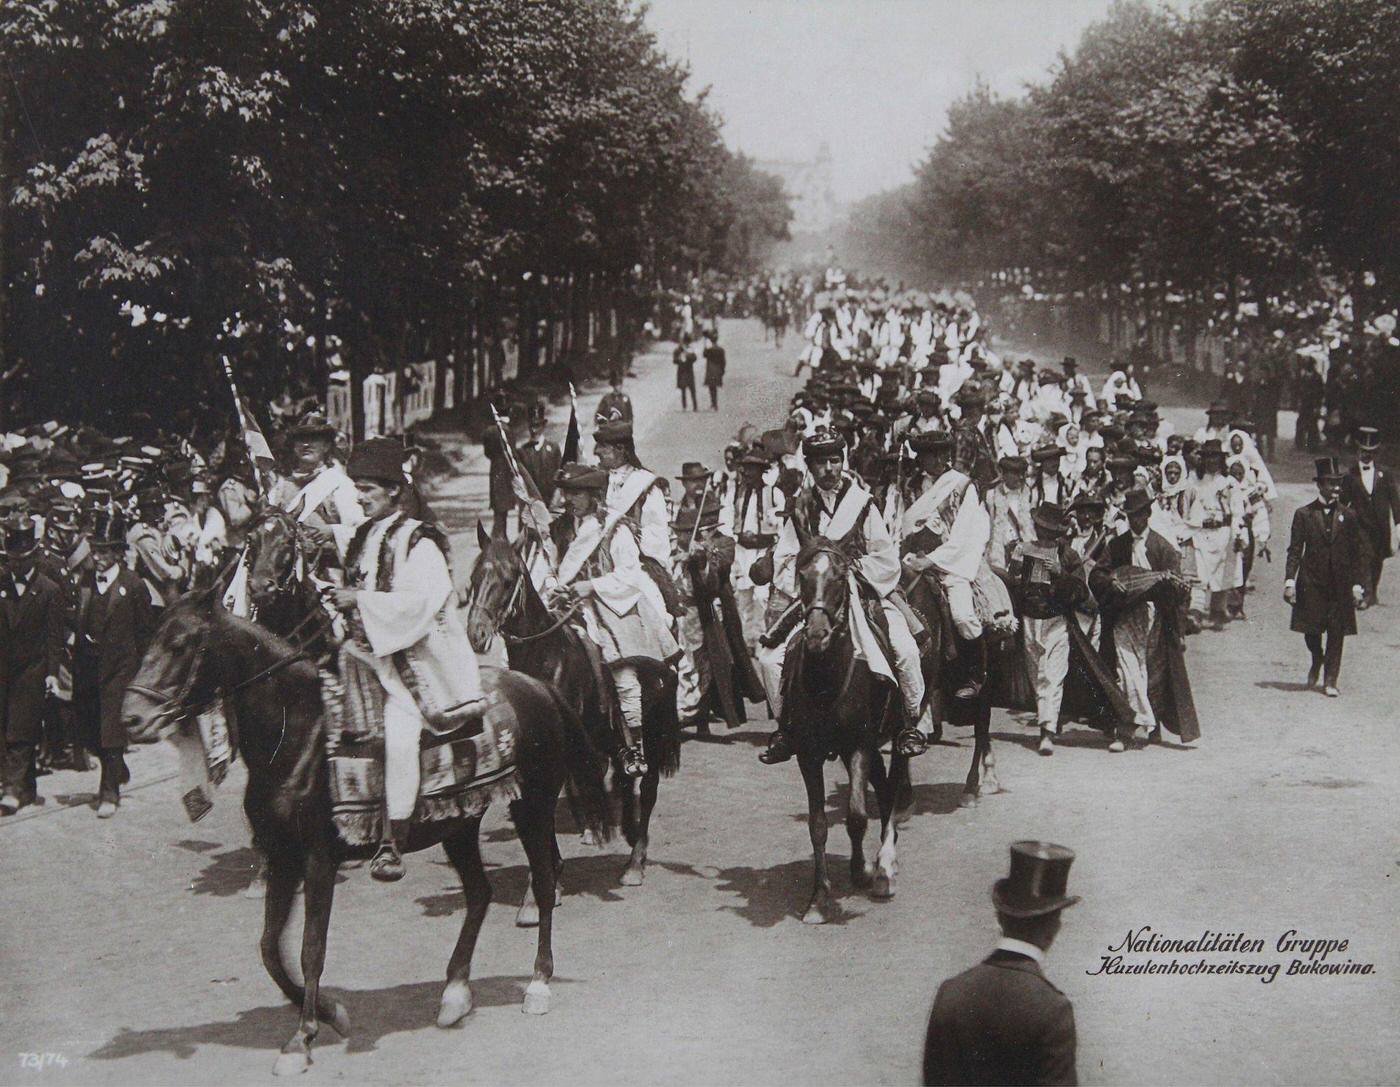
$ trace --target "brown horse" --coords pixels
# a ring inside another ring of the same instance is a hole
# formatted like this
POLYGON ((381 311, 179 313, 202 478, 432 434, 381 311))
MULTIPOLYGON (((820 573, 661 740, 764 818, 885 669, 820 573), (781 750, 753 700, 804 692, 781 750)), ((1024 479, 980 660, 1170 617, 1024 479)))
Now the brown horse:
MULTIPOLYGON (((230 738, 248 766, 244 808, 269 871, 260 953, 268 973, 289 1000, 301 1007, 299 1028, 283 1048, 274 1069, 278 1074, 305 1071, 320 1022, 328 1022, 343 1036, 350 1029, 345 1009, 320 993, 336 871, 344 855, 332 819, 320 677, 303 653, 254 623, 233 617, 202 594, 170 607, 126 696, 122 712, 134 742, 151 742, 187 723, 199 710, 221 696, 232 708, 237 733, 230 738), (301 949, 302 986, 292 980, 279 949, 298 883, 305 883, 305 920, 301 949)), ((517 719, 519 796, 509 809, 527 855, 540 920, 533 978, 526 991, 523 1010, 538 1014, 548 1011, 552 970, 552 915, 560 863, 555 834, 555 803, 566 781, 594 833, 607 832, 607 799, 596 753, 574 714, 549 687, 524 675, 491 669, 483 672, 483 685, 509 703, 517 719)), ((448 967, 437 1023, 444 1028, 460 1022, 471 1010, 470 969, 473 950, 493 892, 479 852, 480 815, 414 824, 406 848, 412 852, 440 843, 463 882, 467 912, 448 967)))
MULTIPOLYGON (((478 524, 479 555, 471 571, 467 621, 468 636, 475 651, 483 654, 498 635, 504 639, 511 668, 551 684, 584 724, 596 748, 614 753, 620 742, 613 715, 619 712, 606 669, 592 665, 578 625, 551 613, 535 589, 518 548, 503 539, 489 537, 478 524)), ((648 853, 650 820, 657 800, 660 777, 674 775, 680 763, 680 725, 676 699, 676 676, 672 669, 658 666, 638 668, 643 687, 643 749, 648 768, 635 788, 615 764, 612 783, 621 796, 623 830, 632 851, 619 880, 624 886, 642 885, 648 853)))
POLYGON ((897 826, 895 811, 897 789, 907 781, 907 759, 895 752, 887 769, 879 747, 893 735, 900 710, 888 684, 878 683, 866 662, 857 657, 850 622, 851 608, 861 606, 849 590, 851 561, 840 543, 820 537, 805 542, 798 559, 797 582, 805 624, 802 634, 790 643, 785 667, 782 725, 791 738, 807 792, 809 829, 815 861, 813 896, 801 920, 807 924, 822 924, 832 919, 831 888, 825 853, 828 831, 825 803, 824 761, 839 755, 851 779, 846 824, 851 844, 850 873, 853 886, 870 889, 874 898, 887 899, 895 894, 897 826), (881 843, 874 867, 864 859, 864 837, 868 825, 867 784, 874 789, 881 821, 881 843))

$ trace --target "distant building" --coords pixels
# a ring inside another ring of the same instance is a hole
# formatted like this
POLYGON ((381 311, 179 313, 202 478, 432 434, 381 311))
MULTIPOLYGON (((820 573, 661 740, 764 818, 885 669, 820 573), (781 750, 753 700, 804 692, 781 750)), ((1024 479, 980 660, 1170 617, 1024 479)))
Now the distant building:
POLYGON ((758 160, 756 166, 781 178, 792 200, 794 216, 790 229, 794 235, 823 233, 832 227, 841 215, 841 209, 833 193, 831 152, 825 140, 819 147, 816 157, 810 161, 758 160))

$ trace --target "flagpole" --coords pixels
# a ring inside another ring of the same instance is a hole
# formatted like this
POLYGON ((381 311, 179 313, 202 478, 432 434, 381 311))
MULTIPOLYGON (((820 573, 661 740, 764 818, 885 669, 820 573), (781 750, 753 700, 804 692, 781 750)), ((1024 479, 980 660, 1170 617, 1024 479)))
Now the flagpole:
POLYGON ((712 481, 713 476, 707 476, 704 488, 702 492, 699 504, 697 508, 695 523, 693 527, 687 551, 693 548, 694 546, 704 509, 705 501, 708 495, 712 481))
MULTIPOLYGON (((227 355, 220 355, 223 367, 230 386, 245 446, 247 447, 247 436, 250 430, 249 422, 237 386, 235 377, 227 355)), ((253 468, 253 473, 260 497, 266 497, 266 491, 262 477, 252 450, 248 449, 249 460, 253 468)))
POLYGON ((519 489, 512 488, 521 504, 522 509, 530 521, 540 539, 543 552, 552 572, 557 575, 557 567, 544 544, 547 539, 546 528, 538 523, 532 501, 520 500, 520 490, 529 495, 530 491, 525 485, 522 474, 503 421, 494 404, 489 404, 492 416, 501 439, 508 466, 519 489))

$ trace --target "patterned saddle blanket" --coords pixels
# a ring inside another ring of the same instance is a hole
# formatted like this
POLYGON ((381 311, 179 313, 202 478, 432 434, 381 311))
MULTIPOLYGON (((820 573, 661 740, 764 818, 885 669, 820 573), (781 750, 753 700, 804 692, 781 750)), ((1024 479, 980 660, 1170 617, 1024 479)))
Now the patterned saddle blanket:
MULTIPOLYGON (((497 686, 498 670, 482 669, 486 712, 440 734, 426 727, 420 736, 420 787, 412 820, 419 823, 481 815, 492 802, 511 802, 520 796, 517 763, 519 724, 514 710, 497 686)), ((342 842, 354 848, 379 844, 385 833, 384 736, 384 693, 370 662, 348 643, 341 652, 339 677, 323 675, 323 694, 328 720, 328 755, 333 819, 342 842)))

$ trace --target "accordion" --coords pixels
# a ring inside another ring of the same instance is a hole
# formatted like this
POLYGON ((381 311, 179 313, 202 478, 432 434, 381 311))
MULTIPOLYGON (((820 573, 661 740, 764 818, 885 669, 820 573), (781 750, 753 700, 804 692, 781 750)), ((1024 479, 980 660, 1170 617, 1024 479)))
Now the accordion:
POLYGON ((1026 543, 1021 545, 1021 565, 1019 583, 1022 614, 1034 618, 1049 618, 1058 613, 1053 597, 1053 589, 1056 579, 1064 572, 1057 546, 1026 543))

